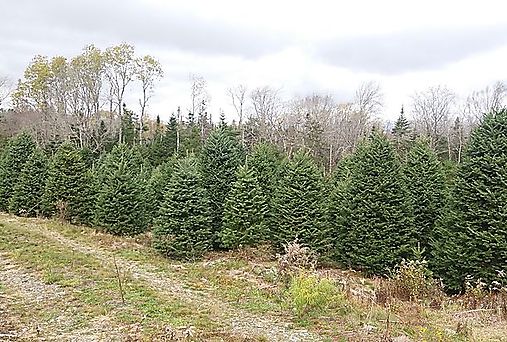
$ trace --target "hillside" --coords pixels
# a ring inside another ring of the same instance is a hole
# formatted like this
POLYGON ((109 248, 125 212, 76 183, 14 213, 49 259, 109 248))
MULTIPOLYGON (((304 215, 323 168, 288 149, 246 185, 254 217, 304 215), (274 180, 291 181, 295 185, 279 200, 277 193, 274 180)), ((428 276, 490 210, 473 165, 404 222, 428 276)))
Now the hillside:
POLYGON ((319 270, 320 276, 331 280, 340 290, 340 295, 332 297, 333 304, 307 315, 298 315, 295 298, 290 296, 277 277, 276 264, 257 251, 210 254, 204 261, 183 263, 162 258, 149 247, 149 234, 136 239, 115 237, 86 228, 41 219, 27 219, 1 214, 0 221, 0 340, 113 341, 161 340, 230 341, 372 341, 376 340, 479 341, 506 340, 507 326, 500 316, 488 309, 465 309, 463 301, 444 299, 438 309, 419 303, 394 299, 380 300, 379 280, 368 280, 353 274, 333 269, 319 270), (121 281, 122 292, 118 282, 118 274, 121 281))

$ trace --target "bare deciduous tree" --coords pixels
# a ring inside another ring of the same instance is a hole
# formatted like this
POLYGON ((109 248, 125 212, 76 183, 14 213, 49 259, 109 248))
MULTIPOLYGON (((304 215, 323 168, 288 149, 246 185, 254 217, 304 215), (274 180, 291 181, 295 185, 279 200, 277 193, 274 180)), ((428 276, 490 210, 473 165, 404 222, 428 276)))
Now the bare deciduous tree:
POLYGON ((356 111, 366 114, 371 115, 376 115, 380 113, 382 109, 383 105, 383 95, 380 84, 374 81, 370 81, 361 84, 355 93, 354 103, 356 111))
POLYGON ((467 98, 463 109, 464 115, 471 126, 473 128, 479 124, 485 114, 501 109, 505 104, 505 100, 507 93, 507 86, 502 82, 496 82, 496 83, 481 90, 472 92, 467 98))
POLYGON ((244 110, 246 99, 247 87, 243 85, 239 85, 228 89, 228 95, 230 96, 232 104, 238 116, 238 125, 241 135, 242 142, 244 142, 245 137, 244 134, 243 122, 244 116, 244 110))
POLYGON ((140 114, 140 120, 139 143, 142 144, 142 135, 144 131, 145 110, 148 103, 153 94, 153 90, 155 82, 160 79, 163 75, 163 71, 161 66, 159 62, 152 56, 147 55, 141 58, 138 58, 135 60, 136 64, 136 69, 135 74, 137 79, 141 84, 142 93, 142 97, 139 101, 141 111, 140 114))
POLYGON ((456 95, 452 91, 445 87, 440 85, 435 87, 431 87, 422 92, 416 92, 412 98, 412 112, 414 117, 415 129, 420 133, 429 137, 433 147, 439 139, 446 136, 454 109, 456 99, 456 95))
POLYGON ((0 110, 6 103, 6 101, 10 96, 14 89, 12 81, 7 77, 3 76, 0 76, 0 110))

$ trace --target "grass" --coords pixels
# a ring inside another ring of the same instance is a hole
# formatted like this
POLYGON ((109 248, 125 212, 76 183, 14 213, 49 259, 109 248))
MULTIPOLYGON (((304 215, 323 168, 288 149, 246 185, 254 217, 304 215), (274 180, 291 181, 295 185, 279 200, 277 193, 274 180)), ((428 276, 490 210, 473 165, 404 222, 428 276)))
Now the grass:
MULTIPOLYGON (((58 313, 58 306, 73 302, 74 307, 71 329, 83 329, 96 319, 106 316, 114 327, 140 327, 140 337, 145 340, 156 339, 163 335, 169 327, 194 326, 201 340, 237 340, 211 310, 189 303, 183 298, 168 298, 127 272, 125 278, 125 306, 121 301, 114 268, 88 254, 78 253, 29 229, 32 224, 40 225, 78 243, 113 252, 116 256, 139 264, 162 277, 176 280, 186 288, 227 303, 232 307, 244 310, 250 313, 290 322, 296 327, 303 327, 322 336, 329 341, 380 340, 404 335, 416 341, 502 341, 507 334, 507 325, 495 315, 479 312, 464 317, 457 315, 465 309, 449 298, 440 308, 433 308, 426 303, 392 298, 387 302, 380 303, 369 294, 380 289, 383 283, 375 279, 364 279, 356 275, 333 269, 326 271, 324 286, 330 291, 307 292, 321 282, 297 289, 279 281, 274 261, 264 258, 250 258, 241 253, 216 253, 201 262, 188 263, 169 260, 158 254, 149 245, 150 238, 148 234, 135 238, 122 238, 100 233, 89 228, 74 226, 50 220, 18 219, 9 223, 10 216, 0 216, 1 226, 0 249, 24 268, 37 272, 45 284, 58 286, 66 290, 66 298, 49 306, 31 308, 23 314, 24 308, 14 308, 26 323, 29 315, 46 322, 51 322, 58 313), (307 304, 315 299, 313 303, 309 310, 307 304)), ((255 340, 266 340, 265 336, 255 340)))

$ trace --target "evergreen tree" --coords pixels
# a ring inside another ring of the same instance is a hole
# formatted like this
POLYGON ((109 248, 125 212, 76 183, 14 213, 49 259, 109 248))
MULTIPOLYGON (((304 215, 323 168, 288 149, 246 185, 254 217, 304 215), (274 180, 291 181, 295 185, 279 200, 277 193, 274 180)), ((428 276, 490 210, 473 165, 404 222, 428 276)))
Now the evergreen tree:
POLYGON ((396 143, 396 149, 401 158, 405 159, 407 153, 410 148, 412 136, 409 122, 406 118, 404 114, 404 110, 402 106, 400 115, 396 122, 394 127, 392 131, 393 136, 396 143))
POLYGON ((136 138, 138 135, 138 119, 134 112, 128 109, 124 103, 123 105, 123 113, 121 117, 122 133, 122 142, 126 144, 131 146, 136 143, 136 138))
POLYGON ((222 228, 223 205, 230 189, 236 178, 235 173, 239 165, 243 164, 244 154, 241 144, 228 128, 220 128, 213 131, 204 145, 200 155, 200 164, 203 180, 203 184, 208 194, 210 202, 212 217, 213 242, 215 247, 220 246, 220 238, 219 234, 222 228))
POLYGON ((48 166, 48 160, 43 151, 39 149, 35 149, 21 170, 18 180, 14 186, 12 197, 10 198, 9 205, 9 211, 17 215, 28 216, 35 216, 40 213, 42 196, 43 196, 48 166))
MULTIPOLYGON (((329 195, 326 200, 326 221, 330 227, 340 227, 344 225, 345 214, 347 208, 346 203, 353 172, 354 164, 354 155, 348 155, 339 160, 328 182, 328 187, 327 192, 329 195)), ((340 229, 335 229, 333 233, 334 246, 335 245, 339 246, 346 236, 347 231, 340 229)), ((337 253, 337 248, 330 253, 331 255, 337 261, 345 265, 347 262, 340 253, 337 253)))
POLYGON ((145 218, 145 202, 142 174, 134 151, 124 144, 121 144, 116 146, 105 158, 99 170, 102 176, 98 185, 97 203, 95 209, 95 221, 97 225, 104 228, 107 232, 119 235, 134 235, 142 232, 146 229, 147 225, 145 218))
POLYGON ((267 201, 255 175, 252 169, 246 166, 240 166, 236 175, 236 180, 225 201, 223 223, 223 229, 220 235, 223 246, 230 248, 235 248, 241 246, 254 245, 259 243, 267 238, 267 226, 266 217, 268 209, 267 201))
POLYGON ((436 257, 433 263, 436 274, 442 277, 447 288, 452 291, 458 291, 462 288, 466 275, 473 276, 476 280, 481 279, 488 284, 494 281, 505 282, 504 278, 500 277, 499 273, 507 274, 507 166, 507 110, 488 114, 478 128, 473 132, 462 163, 459 167, 455 186, 450 214, 440 229, 438 239, 436 239, 436 257))
POLYGON ((14 188, 18 182, 19 176, 23 167, 35 149, 35 143, 30 135, 26 133, 22 133, 9 141, 6 148, 0 157, 0 210, 7 210, 8 208, 9 201, 12 197, 14 188))
POLYGON ((340 238, 337 248, 338 260, 343 262, 346 266, 362 269, 368 273, 382 274, 399 262, 402 258, 410 256, 411 250, 415 247, 412 217, 407 194, 404 184, 400 165, 393 147, 386 137, 374 131, 369 139, 362 143, 353 158, 353 166, 347 188, 342 200, 339 219, 335 224, 336 236, 340 238))
POLYGON ((212 247, 212 239, 210 207, 206 191, 202 184, 197 161, 193 158, 187 158, 179 161, 164 194, 164 198, 160 208, 159 215, 155 221, 153 232, 154 247, 164 254, 174 258, 190 259, 197 258, 212 247))
POLYGON ((163 200, 163 195, 165 191, 169 185, 171 177, 175 167, 176 159, 170 159, 163 163, 154 169, 148 182, 148 191, 146 196, 147 200, 147 216, 150 223, 153 223, 155 219, 159 213, 159 209, 163 200))
POLYGON ((433 236, 437 222, 444 216, 447 205, 448 194, 445 176, 443 168, 435 153, 430 148, 426 141, 418 140, 408 153, 406 162, 404 166, 404 174, 410 202, 413 211, 415 231, 415 237, 421 248, 429 252, 430 246, 430 242, 433 236))
POLYGON ((280 170, 283 157, 276 147, 272 145, 264 143, 256 144, 248 158, 248 165, 252 167, 255 175, 264 194, 269 204, 276 188, 280 177, 280 170))
POLYGON ((300 242, 309 246, 321 253, 327 253, 329 241, 327 226, 324 218, 323 193, 324 187, 322 173, 309 155, 298 151, 291 160, 285 162, 282 168, 280 181, 277 185, 272 204, 273 211, 271 227, 275 229, 273 239, 277 246, 290 242, 297 238, 300 242))
POLYGON ((49 216, 57 214, 61 217, 72 222, 83 223, 90 223, 92 213, 93 197, 92 177, 90 172, 87 168, 85 163, 79 150, 74 147, 71 143, 65 141, 58 149, 49 164, 47 180, 42 201, 42 208, 44 213, 49 216))
POLYGON ((394 127, 392 130, 392 134, 397 137, 400 138, 406 137, 410 132, 410 124, 404 114, 404 110, 402 106, 400 115, 395 123, 394 127))

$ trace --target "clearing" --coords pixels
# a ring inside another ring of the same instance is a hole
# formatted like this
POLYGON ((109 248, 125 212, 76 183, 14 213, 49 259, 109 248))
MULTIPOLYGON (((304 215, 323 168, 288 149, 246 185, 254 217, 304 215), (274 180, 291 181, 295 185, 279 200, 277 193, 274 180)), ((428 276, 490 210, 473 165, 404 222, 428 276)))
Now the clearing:
POLYGON ((86 227, 75 226, 52 220, 28 219, 0 213, 0 341, 174 341, 178 340, 201 341, 362 341, 389 340, 405 341, 416 340, 439 341, 507 341, 507 326, 501 315, 489 310, 466 310, 455 303, 435 308, 417 303, 399 301, 380 304, 374 299, 376 281, 361 278, 353 273, 330 269, 319 272, 343 287, 341 303, 304 318, 296 315, 286 290, 276 276, 276 263, 258 251, 215 253, 198 262, 180 262, 166 259, 150 248, 148 234, 135 238, 114 237, 86 227))

